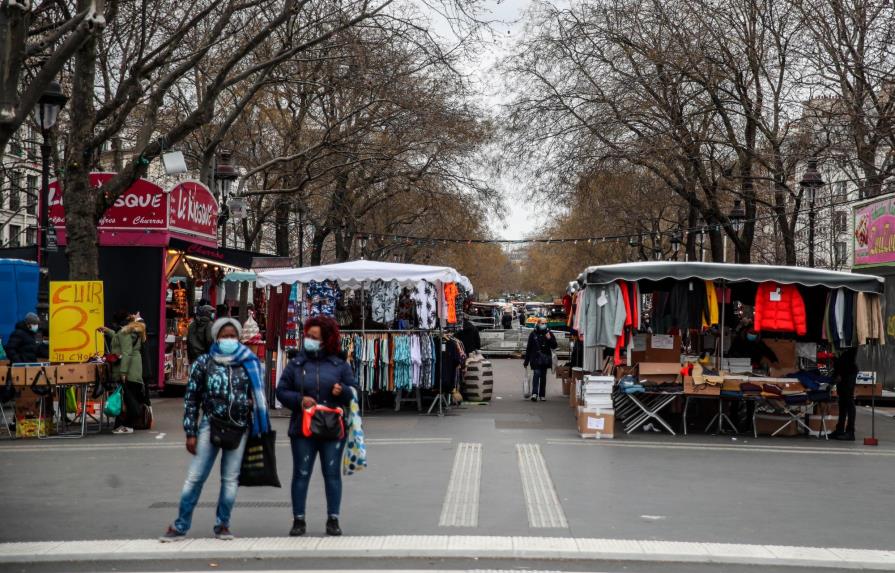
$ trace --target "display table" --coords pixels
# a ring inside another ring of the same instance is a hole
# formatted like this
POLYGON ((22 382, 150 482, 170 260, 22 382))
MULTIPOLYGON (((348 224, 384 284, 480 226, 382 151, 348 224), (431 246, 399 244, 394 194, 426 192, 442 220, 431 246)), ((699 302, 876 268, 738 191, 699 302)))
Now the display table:
POLYGON ((656 420, 670 435, 676 435, 675 430, 661 417, 660 412, 678 398, 684 395, 683 391, 675 392, 651 392, 627 393, 620 391, 616 393, 616 414, 623 422, 625 434, 629 434, 651 419, 656 420))

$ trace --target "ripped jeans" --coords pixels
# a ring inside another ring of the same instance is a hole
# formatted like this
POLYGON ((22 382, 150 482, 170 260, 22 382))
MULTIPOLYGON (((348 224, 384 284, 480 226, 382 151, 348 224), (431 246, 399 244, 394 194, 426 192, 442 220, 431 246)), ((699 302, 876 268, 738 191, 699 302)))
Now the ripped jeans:
POLYGON ((327 505, 327 515, 331 517, 339 517, 342 493, 341 468, 342 455, 345 445, 345 440, 320 440, 312 438, 298 437, 291 437, 291 445, 293 457, 293 475, 291 489, 293 512, 293 517, 305 519, 306 503, 311 476, 317 454, 320 456, 325 488, 327 505))

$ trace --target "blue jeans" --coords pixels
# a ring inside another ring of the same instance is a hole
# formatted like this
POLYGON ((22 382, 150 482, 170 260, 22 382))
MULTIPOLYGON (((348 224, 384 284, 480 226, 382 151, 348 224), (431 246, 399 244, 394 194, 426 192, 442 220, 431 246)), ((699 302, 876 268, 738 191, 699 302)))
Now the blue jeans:
MULTIPOLYGON (((200 422, 197 440, 197 452, 190 466, 182 491, 178 517, 173 525, 177 531, 185 533, 190 529, 193 512, 198 501, 204 484, 212 470, 220 448, 210 442, 210 422, 206 416, 200 422)), ((236 500, 241 463, 248 436, 248 430, 235 450, 222 450, 221 463, 221 487, 218 500, 216 519, 216 526, 229 526, 231 513, 236 500)))
POLYGON ((547 368, 533 368, 532 389, 532 396, 536 396, 542 398, 546 396, 547 372, 547 368))
POLYGON ((294 518, 305 519, 306 503, 310 480, 316 458, 319 453, 324 481, 327 505, 327 515, 331 517, 339 517, 342 493, 341 466, 342 455, 345 445, 345 440, 318 440, 313 438, 297 437, 291 437, 291 445, 293 457, 293 473, 291 491, 294 518))

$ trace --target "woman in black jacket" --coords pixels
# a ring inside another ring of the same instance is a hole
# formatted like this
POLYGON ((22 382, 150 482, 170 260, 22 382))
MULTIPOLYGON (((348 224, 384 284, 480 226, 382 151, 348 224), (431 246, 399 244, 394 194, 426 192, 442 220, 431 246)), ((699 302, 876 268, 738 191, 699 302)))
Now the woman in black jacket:
POLYGON ((339 519, 342 492, 341 471, 342 454, 345 446, 345 439, 327 439, 304 436, 302 429, 303 410, 318 404, 334 408, 341 407, 345 413, 344 422, 347 426, 352 394, 352 388, 356 386, 352 367, 339 355, 340 347, 339 326, 331 317, 317 316, 305 321, 303 336, 303 349, 286 366, 278 383, 276 395, 279 401, 292 411, 289 429, 293 458, 292 498, 293 512, 293 525, 289 536, 300 536, 306 533, 305 510, 309 484, 315 461, 319 454, 325 487, 328 519, 326 525, 327 534, 335 536, 341 535, 339 519))
POLYGON ((12 363, 30 363, 37 362, 39 358, 47 358, 46 352, 39 352, 39 347, 36 336, 39 329, 39 319, 37 315, 33 313, 27 313, 24 319, 15 325, 15 329, 6 342, 5 348, 7 356, 12 363))
POLYGON ((535 329, 529 336, 524 362, 524 367, 532 366, 533 373, 531 401, 546 401, 546 389, 547 371, 552 365, 552 351, 559 347, 556 338, 548 328, 546 318, 540 318, 535 329))

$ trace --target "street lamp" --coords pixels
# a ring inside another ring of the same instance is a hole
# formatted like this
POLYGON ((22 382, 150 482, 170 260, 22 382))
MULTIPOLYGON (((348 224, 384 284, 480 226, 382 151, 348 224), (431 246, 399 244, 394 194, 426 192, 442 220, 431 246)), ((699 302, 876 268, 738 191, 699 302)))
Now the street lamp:
MULTIPOLYGON (((745 210, 740 199, 736 199, 728 217, 735 234, 738 235, 743 229, 746 216, 745 210)), ((734 261, 735 263, 739 262, 739 250, 736 243, 734 243, 734 261)))
MULTIPOLYGON (((37 238, 38 244, 38 263, 42 269, 47 268, 42 274, 41 293, 40 300, 42 305, 48 305, 49 297, 49 276, 48 253, 58 251, 55 227, 49 224, 48 212, 51 146, 50 141, 50 130, 55 126, 60 111, 68 101, 68 97, 63 93, 61 86, 57 81, 53 80, 48 85, 38 100, 34 110, 35 120, 42 133, 41 155, 42 167, 42 186, 40 194, 40 207, 37 238)), ((41 309, 48 310, 48 306, 41 309)))
POLYGON ((818 163, 816 158, 810 158, 806 169, 800 182, 801 187, 807 192, 809 201, 809 211, 808 266, 813 268, 815 265, 815 220, 816 216, 815 209, 816 194, 818 189, 825 184, 817 168, 818 163))
POLYGON ((221 150, 215 166, 214 175, 215 183, 220 205, 220 212, 217 226, 221 227, 221 247, 227 247, 227 225, 229 218, 229 210, 228 203, 232 187, 232 183, 239 177, 238 172, 232 161, 232 152, 229 150, 221 150))
POLYGON ((673 257, 675 261, 679 258, 678 257, 682 242, 682 234, 679 229, 673 232, 670 241, 673 253, 673 257))
POLYGON ((662 252, 661 239, 662 237, 659 228, 659 222, 654 220, 653 227, 653 252, 654 260, 658 261, 662 260, 662 252))
POLYGON ((632 251, 632 260, 635 258, 636 251, 641 244, 641 240, 639 236, 635 237, 636 236, 630 236, 628 242, 628 244, 632 251))
MULTIPOLYGON (((360 259, 363 260, 365 259, 366 249, 368 243, 369 237, 365 235, 358 235, 358 244, 360 251, 360 259)), ((395 255, 396 259, 397 261, 397 255, 395 255)))

